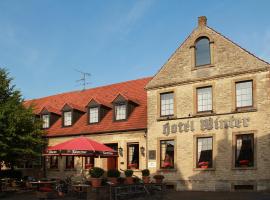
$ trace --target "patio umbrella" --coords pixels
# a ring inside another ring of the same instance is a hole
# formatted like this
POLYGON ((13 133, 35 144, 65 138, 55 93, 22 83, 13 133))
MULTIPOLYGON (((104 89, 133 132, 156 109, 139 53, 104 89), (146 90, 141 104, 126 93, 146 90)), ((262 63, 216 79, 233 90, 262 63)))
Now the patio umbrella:
POLYGON ((75 138, 62 143, 58 144, 54 146, 50 146, 43 155, 46 156, 52 156, 56 155, 67 156, 82 156, 103 157, 109 157, 118 156, 118 152, 109 147, 103 144, 90 139, 82 136, 81 137, 75 138))

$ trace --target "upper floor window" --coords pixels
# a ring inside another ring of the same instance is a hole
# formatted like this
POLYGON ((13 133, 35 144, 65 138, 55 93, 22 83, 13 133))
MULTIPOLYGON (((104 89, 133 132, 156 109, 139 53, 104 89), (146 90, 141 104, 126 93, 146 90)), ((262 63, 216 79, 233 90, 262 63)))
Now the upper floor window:
POLYGON ((196 66, 200 66, 209 64, 211 63, 210 50, 210 42, 208 38, 204 37, 198 39, 195 45, 195 60, 196 66))
POLYGON ((115 120, 125 120, 127 115, 127 108, 126 104, 121 104, 123 105, 115 105, 115 120))
POLYGON ((205 87, 203 88, 197 88, 197 111, 200 112, 211 111, 212 109, 212 87, 205 87))
POLYGON ((97 107, 91 107, 93 108, 89 108, 89 123, 95 123, 99 122, 99 108, 97 107))
POLYGON ((70 111, 66 111, 68 112, 64 112, 64 126, 71 126, 72 124, 72 112, 70 111))
POLYGON ((252 85, 252 81, 243 81, 245 82, 240 82, 236 83, 236 106, 237 108, 244 107, 248 107, 253 105, 253 96, 252 85))
POLYGON ((235 167, 254 167, 254 135, 252 134, 239 134, 241 135, 236 135, 235 154, 235 167))
POLYGON ((50 124, 49 121, 50 123, 49 116, 47 113, 46 115, 42 115, 43 124, 42 127, 45 128, 49 128, 50 124))
POLYGON ((169 116, 174 115, 174 93, 172 92, 168 93, 166 93, 160 94, 160 115, 163 116, 169 116))

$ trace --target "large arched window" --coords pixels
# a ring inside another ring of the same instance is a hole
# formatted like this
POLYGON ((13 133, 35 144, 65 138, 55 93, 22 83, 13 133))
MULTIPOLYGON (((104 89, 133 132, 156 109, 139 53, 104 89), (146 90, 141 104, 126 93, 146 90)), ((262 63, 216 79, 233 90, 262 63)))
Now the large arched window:
POLYGON ((206 37, 201 37, 196 41, 195 48, 195 62, 196 66, 200 66, 209 64, 211 63, 210 52, 210 43, 208 38, 206 37))

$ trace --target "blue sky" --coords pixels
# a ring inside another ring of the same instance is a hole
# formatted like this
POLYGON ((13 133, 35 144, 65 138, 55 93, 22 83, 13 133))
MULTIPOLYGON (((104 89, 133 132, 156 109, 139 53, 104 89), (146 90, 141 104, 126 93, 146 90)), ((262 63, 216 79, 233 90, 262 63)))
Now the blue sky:
POLYGON ((206 1, 188 0, 184 1, 178 0, 140 0, 134 1, 124 0, 120 1, 114 0, 79 0, 0 0, 0 67, 6 67, 14 79, 14 83, 26 99, 37 98, 54 94, 81 89, 76 82, 81 76, 75 69, 91 73, 89 88, 154 75, 183 41, 197 25, 197 17, 203 15, 207 16, 209 26, 220 32, 251 52, 270 62, 270 11, 270 0, 246 0, 206 1))

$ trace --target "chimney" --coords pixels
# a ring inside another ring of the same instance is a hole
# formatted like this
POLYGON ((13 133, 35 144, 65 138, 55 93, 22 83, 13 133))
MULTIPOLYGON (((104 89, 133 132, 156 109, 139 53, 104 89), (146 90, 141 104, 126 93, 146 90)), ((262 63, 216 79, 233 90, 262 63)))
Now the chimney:
POLYGON ((198 18, 198 26, 206 26, 207 24, 207 20, 206 16, 201 16, 199 17, 198 18))

